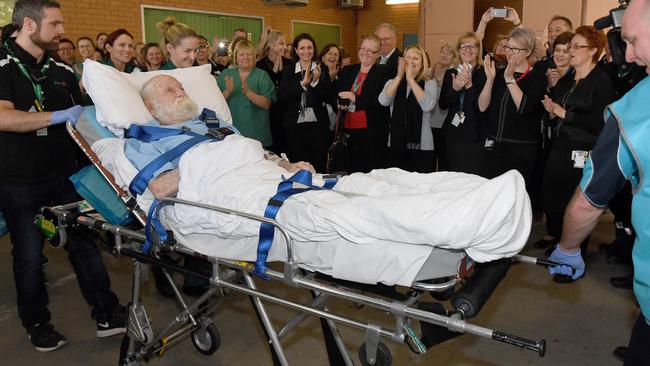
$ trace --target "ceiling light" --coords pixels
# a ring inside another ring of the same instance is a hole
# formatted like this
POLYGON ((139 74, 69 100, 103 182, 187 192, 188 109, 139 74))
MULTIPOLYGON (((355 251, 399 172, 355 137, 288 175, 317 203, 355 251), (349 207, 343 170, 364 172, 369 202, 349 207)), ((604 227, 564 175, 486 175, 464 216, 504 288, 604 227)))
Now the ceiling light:
POLYGON ((419 3, 419 0, 386 0, 386 4, 389 5, 408 4, 419 3))

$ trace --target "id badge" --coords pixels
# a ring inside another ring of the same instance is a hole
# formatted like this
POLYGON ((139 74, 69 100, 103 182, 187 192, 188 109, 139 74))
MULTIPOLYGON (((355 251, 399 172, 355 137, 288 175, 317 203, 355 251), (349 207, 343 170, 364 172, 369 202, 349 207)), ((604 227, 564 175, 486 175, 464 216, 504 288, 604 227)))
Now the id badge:
POLYGON ((574 163, 573 166, 575 168, 583 169, 586 161, 587 160, 589 156, 589 152, 587 151, 576 150, 572 151, 572 159, 574 163))
POLYGON ((40 129, 36 131, 36 135, 39 136, 47 136, 48 134, 48 128, 46 127, 41 129, 40 129))
POLYGON ((457 127, 464 122, 465 117, 463 113, 456 113, 451 123, 455 127, 457 127))

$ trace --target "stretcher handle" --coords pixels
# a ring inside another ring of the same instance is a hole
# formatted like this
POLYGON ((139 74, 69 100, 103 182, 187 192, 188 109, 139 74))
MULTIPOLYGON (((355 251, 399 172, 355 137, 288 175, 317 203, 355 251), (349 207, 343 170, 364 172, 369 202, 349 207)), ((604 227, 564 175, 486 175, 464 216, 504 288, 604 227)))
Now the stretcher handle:
POLYGON ((523 263, 534 264, 546 267, 561 265, 570 267, 572 271, 572 275, 576 273, 576 269, 572 266, 568 264, 560 263, 548 260, 530 256, 521 255, 517 255, 513 257, 514 261, 523 263))
POLYGON ((509 344, 532 351, 537 352, 540 357, 544 357, 546 349, 546 340, 542 339, 539 341, 535 341, 504 333, 498 331, 494 331, 492 335, 492 339, 509 344))

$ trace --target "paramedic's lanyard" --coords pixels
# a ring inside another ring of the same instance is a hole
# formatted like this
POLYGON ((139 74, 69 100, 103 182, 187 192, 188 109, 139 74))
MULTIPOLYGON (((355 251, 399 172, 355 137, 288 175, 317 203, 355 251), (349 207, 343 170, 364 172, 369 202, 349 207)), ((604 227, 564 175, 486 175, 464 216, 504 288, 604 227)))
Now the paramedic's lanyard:
MULTIPOLYGON (((34 102, 34 106, 38 112, 44 112, 44 94, 41 83, 35 82, 29 72, 7 44, 8 43, 4 43, 3 48, 7 51, 8 57, 14 61, 23 75, 31 82, 34 92, 36 98, 34 102)), ((48 70, 50 66, 51 59, 49 54, 45 54, 46 59, 44 65, 40 71, 44 76, 48 70)))
MULTIPOLYGON (((322 187, 313 185, 312 180, 312 175, 309 171, 302 169, 288 179, 284 179, 278 186, 277 192, 269 201, 264 213, 264 217, 275 220, 280 208, 287 199, 293 195, 312 190, 332 189, 337 182, 337 179, 328 179, 322 187), (302 187, 294 187, 294 183, 304 186, 302 187)), ((260 227, 257 254, 253 273, 264 279, 269 279, 265 274, 267 268, 266 263, 273 240, 274 236, 275 226, 268 223, 262 223, 260 227)))

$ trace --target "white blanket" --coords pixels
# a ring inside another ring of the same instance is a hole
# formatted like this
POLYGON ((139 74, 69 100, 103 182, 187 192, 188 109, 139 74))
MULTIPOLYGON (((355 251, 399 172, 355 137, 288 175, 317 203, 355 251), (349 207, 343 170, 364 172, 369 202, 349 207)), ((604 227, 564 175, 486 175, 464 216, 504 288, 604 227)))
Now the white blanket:
MULTIPOLYGON (((350 242, 365 246, 377 240, 464 250, 475 260, 481 262, 512 256, 519 252, 527 240, 531 224, 530 204, 521 175, 514 170, 492 180, 466 174, 446 172, 427 174, 409 173, 398 169, 374 170, 368 174, 355 174, 342 178, 332 191, 312 191, 293 196, 284 203, 276 220, 287 228, 296 240, 326 242, 342 237, 350 242)), ((202 144, 183 154, 179 167, 181 179, 178 198, 209 204, 262 215, 269 199, 276 191, 282 175, 289 177, 290 173, 263 158, 263 150, 257 141, 234 135, 219 143, 202 144)), ((183 235, 208 234, 231 239, 258 237, 259 223, 229 215, 186 206, 177 206, 165 213, 166 220, 183 235)), ((113 139, 99 140, 93 147, 106 167, 113 172, 120 184, 126 186, 137 172, 123 154, 123 142, 113 139)), ((141 204, 146 208, 150 202, 150 194, 139 198, 141 204)))

